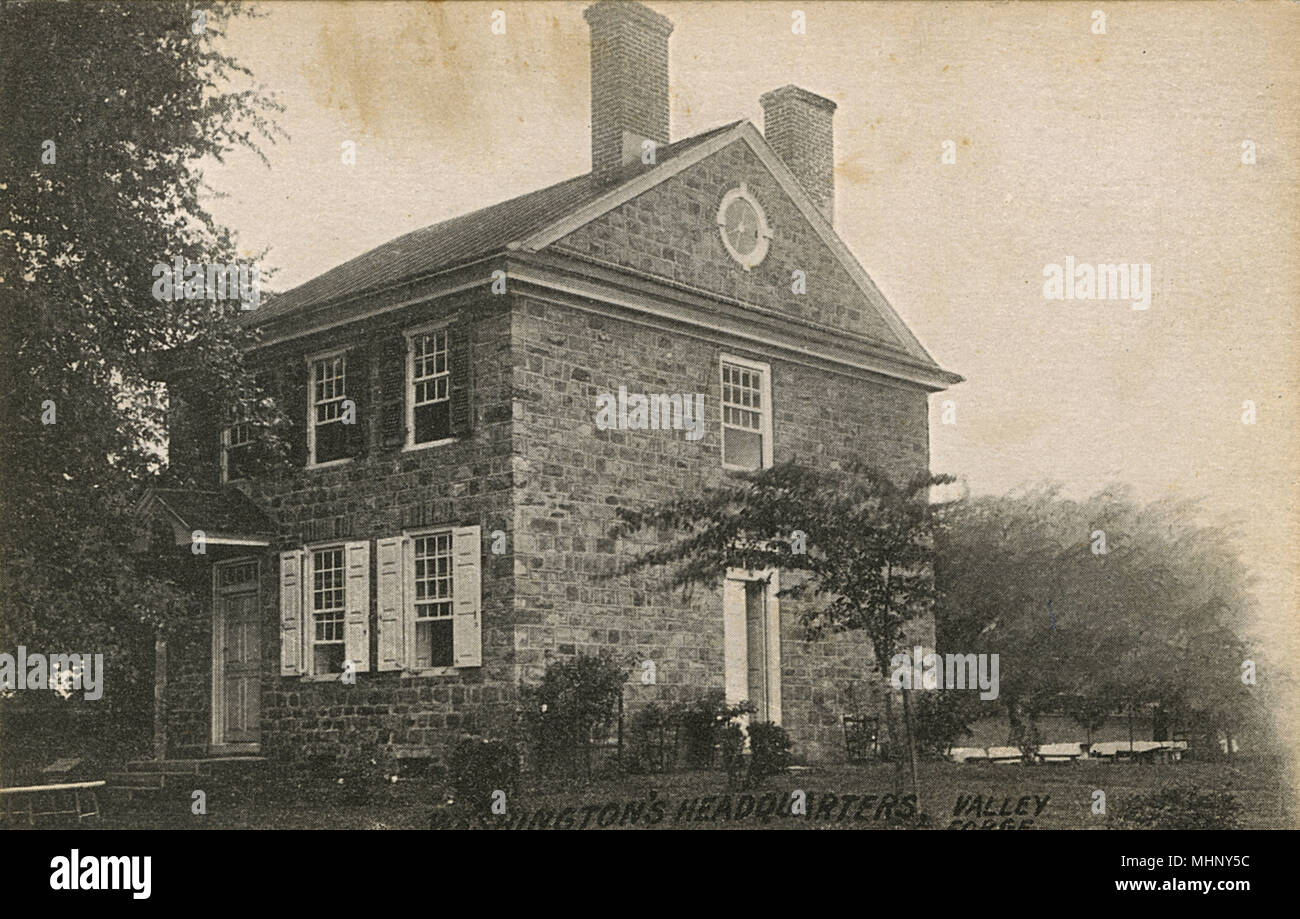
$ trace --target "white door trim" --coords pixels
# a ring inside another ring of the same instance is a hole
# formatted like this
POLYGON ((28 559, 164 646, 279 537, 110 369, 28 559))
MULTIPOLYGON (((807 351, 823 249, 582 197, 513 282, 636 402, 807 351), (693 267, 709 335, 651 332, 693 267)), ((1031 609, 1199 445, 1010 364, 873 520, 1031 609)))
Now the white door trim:
POLYGON ((765 591, 767 701, 768 719, 779 725, 782 717, 781 645, 779 599, 780 581, 779 571, 775 569, 761 570, 727 569, 724 585, 724 677, 726 701, 730 704, 735 704, 747 698, 749 693, 747 660, 748 652, 746 628, 745 583, 767 579, 765 591))

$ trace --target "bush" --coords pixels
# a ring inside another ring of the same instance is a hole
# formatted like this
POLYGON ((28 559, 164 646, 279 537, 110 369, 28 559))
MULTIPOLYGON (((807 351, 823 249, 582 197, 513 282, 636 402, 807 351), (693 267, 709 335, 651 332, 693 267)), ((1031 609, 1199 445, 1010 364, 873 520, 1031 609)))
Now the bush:
POLYGON ((732 768, 727 756, 739 757, 743 746, 743 738, 738 725, 731 724, 735 718, 755 712, 754 707, 746 701, 734 706, 727 705, 723 692, 713 691, 695 702, 677 709, 676 715, 688 764, 692 767, 704 769, 713 768, 713 750, 721 745, 723 757, 723 768, 732 768))
POLYGON ((635 713, 629 720, 625 736, 626 752, 626 764, 629 771, 635 773, 664 772, 670 764, 669 746, 674 729, 673 716, 670 711, 655 703, 650 703, 635 713))
POLYGON ((546 774, 557 768, 566 772, 577 771, 591 778, 591 744, 597 733, 608 729, 615 721, 623 684, 630 669, 606 651, 596 655, 579 654, 575 657, 551 663, 539 685, 521 687, 521 719, 530 750, 539 769, 546 774))
POLYGON ((922 691, 911 695, 914 702, 914 726, 917 750, 919 755, 932 758, 945 757, 956 743, 970 732, 970 727, 978 717, 978 695, 970 692, 922 691))
POLYGON ((1119 810, 1108 822, 1113 828, 1128 829, 1134 828, 1183 830, 1200 829, 1231 829, 1239 827, 1242 807, 1231 793, 1213 791, 1201 792, 1194 786, 1173 784, 1165 786, 1156 792, 1136 795, 1125 802, 1119 810))
POLYGON ((371 739, 349 737, 343 743, 330 771, 339 799, 352 803, 366 803, 371 801, 379 791, 385 790, 396 781, 399 768, 390 748, 371 739))
POLYGON ((518 790, 520 767, 518 751, 514 744, 506 740, 464 736, 455 746, 448 760, 448 783, 452 792, 454 803, 481 814, 490 813, 494 791, 503 791, 508 801, 518 790))
POLYGON ((723 767, 727 776, 728 788, 735 787, 740 777, 744 760, 743 756, 745 736, 741 726, 734 722, 728 721, 720 723, 716 728, 715 733, 723 767))
POLYGON ((785 774, 790 764, 791 741, 785 729, 771 722, 750 723, 748 730, 750 751, 749 784, 756 783, 771 775, 785 774))

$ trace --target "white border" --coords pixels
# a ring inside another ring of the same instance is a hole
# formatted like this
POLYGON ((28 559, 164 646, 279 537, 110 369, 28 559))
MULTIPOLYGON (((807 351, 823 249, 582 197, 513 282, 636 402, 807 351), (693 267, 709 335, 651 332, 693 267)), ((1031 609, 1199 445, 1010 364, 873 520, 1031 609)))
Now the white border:
POLYGON ((740 264, 745 272, 762 263, 767 254, 773 231, 768 221, 764 210, 753 194, 749 191, 745 182, 741 182, 739 186, 723 194, 717 213, 716 221, 719 228, 719 234, 724 247, 731 257, 740 264), (736 250, 727 236, 725 213, 729 206, 737 200, 745 201, 754 209, 758 222, 758 236, 754 250, 747 254, 743 254, 736 250))
MULTIPOLYGON (((415 337, 446 329, 448 348, 448 402, 450 402, 452 384, 451 363, 451 326, 457 317, 451 316, 403 330, 403 335, 406 340, 406 351, 404 377, 405 397, 405 423, 406 431, 403 452, 416 451, 452 443, 460 439, 454 436, 418 444, 414 442, 415 430, 414 356, 413 341, 415 337)), ((450 418, 450 403, 448 408, 450 418)))
POLYGON ((348 372, 346 362, 346 356, 349 349, 345 347, 332 349, 307 355, 305 361, 308 373, 307 408, 307 456, 306 469, 323 469, 343 465, 352 461, 353 457, 345 457, 321 463, 315 462, 315 441, 316 427, 314 419, 314 362, 340 355, 344 357, 343 370, 345 383, 344 390, 346 399, 347 378, 348 372))
MULTIPOLYGON (((725 581, 741 583, 766 580, 765 593, 766 630, 767 712, 768 719, 779 726, 782 716, 782 692, 780 613, 778 593, 780 589, 780 572, 776 568, 762 571, 730 568, 726 572, 724 584, 724 683, 726 668, 726 656, 725 637, 728 631, 735 631, 737 610, 726 608, 725 581), (732 620, 732 630, 727 630, 725 622, 729 616, 732 620)), ((738 634, 733 635, 733 639, 741 642, 740 647, 744 649, 747 664, 748 648, 745 627, 745 611, 742 592, 739 613, 738 634)), ((749 715, 740 720, 747 729, 749 715)), ((746 666, 746 695, 748 690, 746 666)), ((740 701, 728 698, 729 703, 740 701)))
POLYGON ((723 432, 725 428, 722 368, 727 363, 762 372, 763 378, 760 395, 764 402, 760 423, 760 435, 762 439, 762 453, 760 469, 770 468, 773 464, 773 417, 774 411, 771 395, 771 373, 770 364, 739 357, 723 352, 719 356, 718 370, 720 387, 718 403, 719 407, 719 452, 723 468, 727 470, 742 471, 756 471, 743 466, 728 464, 725 459, 723 432))

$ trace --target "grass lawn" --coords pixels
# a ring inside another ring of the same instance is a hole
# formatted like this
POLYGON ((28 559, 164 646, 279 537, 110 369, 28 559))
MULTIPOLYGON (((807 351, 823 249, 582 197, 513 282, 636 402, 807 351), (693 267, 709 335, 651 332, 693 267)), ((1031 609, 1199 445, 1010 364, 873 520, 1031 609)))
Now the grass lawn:
MULTIPOLYGON (((850 766, 818 766, 767 779, 751 789, 728 789, 725 775, 715 772, 692 772, 598 780, 585 785, 575 781, 531 782, 508 801, 503 823, 522 828, 541 824, 548 828, 888 828, 911 809, 896 800, 893 767, 876 763, 850 766), (796 790, 806 794, 806 814, 791 814, 796 790)), ((921 765, 922 810, 932 816, 934 828, 946 828, 960 818, 962 828, 1104 829, 1107 819, 1091 813, 1094 790, 1105 791, 1107 811, 1113 815, 1130 797, 1175 782, 1195 785, 1203 791, 1229 791, 1243 805, 1242 824, 1249 828, 1294 827, 1287 777, 1276 760, 1237 757, 1233 762, 1153 765, 1090 763, 1028 766, 928 762, 921 765)), ((253 828, 428 829, 435 812, 446 825, 454 810, 443 807, 440 789, 428 782, 403 782, 382 789, 370 803, 342 802, 333 788, 321 787, 291 803, 276 795, 241 789, 205 788, 207 815, 191 815, 191 795, 183 788, 163 799, 117 799, 106 802, 103 828, 253 828)))

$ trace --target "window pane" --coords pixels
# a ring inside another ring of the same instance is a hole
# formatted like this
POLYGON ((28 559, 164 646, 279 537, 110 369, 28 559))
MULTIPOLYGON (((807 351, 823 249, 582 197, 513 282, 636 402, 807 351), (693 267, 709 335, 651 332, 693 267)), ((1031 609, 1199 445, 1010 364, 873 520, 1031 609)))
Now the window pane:
POLYGON ((348 446, 348 426, 338 422, 328 423, 316 426, 315 441, 315 462, 322 463, 343 458, 349 455, 348 446))
POLYGON ((313 664, 313 675, 327 675, 342 672, 344 659, 344 645, 341 642, 337 643, 316 645, 314 649, 313 664))
POLYGON ((416 625, 416 668, 453 666, 453 628, 451 618, 419 621, 416 625))
POLYGON ((251 460, 251 446, 245 445, 237 447, 228 447, 226 452, 227 460, 226 474, 228 482, 248 477, 252 465, 251 460))
POLYGON ((417 405, 414 410, 415 429, 414 434, 414 443, 428 443, 450 437, 450 422, 449 401, 444 400, 421 405, 417 405))
POLYGON ((760 468, 762 461, 762 436, 756 432, 731 428, 723 428, 723 460, 725 464, 750 469, 760 468))

